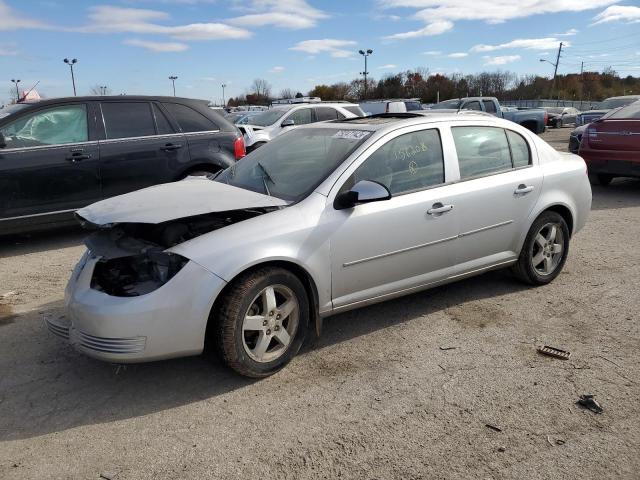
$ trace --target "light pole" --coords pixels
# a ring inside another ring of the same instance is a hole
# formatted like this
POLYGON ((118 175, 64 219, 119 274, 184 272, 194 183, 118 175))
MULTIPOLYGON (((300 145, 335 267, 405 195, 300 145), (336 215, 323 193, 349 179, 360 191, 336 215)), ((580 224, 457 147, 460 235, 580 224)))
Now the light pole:
POLYGON ((77 59, 73 58, 75 59, 70 60, 67 58, 63 59, 64 63, 69 65, 71 73, 73 88, 74 96, 76 96, 76 90, 74 72, 73 65, 77 63, 77 59))
POLYGON ((22 80, 19 79, 12 79, 11 82, 13 82, 15 84, 16 92, 16 103, 18 103, 20 99, 18 83, 22 80))
POLYGON ((175 80, 179 79, 178 78, 178 76, 173 75, 168 77, 172 82, 173 88, 173 94, 174 98, 176 96, 175 85, 175 80))
POLYGON ((227 85, 223 83, 221 86, 222 88, 222 106, 224 107, 226 106, 225 97, 225 89, 227 85))
POLYGON ((100 94, 103 96, 105 96, 107 93, 108 86, 100 86, 100 94))
POLYGON ((367 49, 366 51, 363 50, 359 50, 359 54, 361 54, 364 58, 365 66, 364 71, 360 73, 364 76, 364 100, 366 100, 367 96, 367 76, 369 72, 367 70, 367 57, 373 53, 373 49, 367 49))

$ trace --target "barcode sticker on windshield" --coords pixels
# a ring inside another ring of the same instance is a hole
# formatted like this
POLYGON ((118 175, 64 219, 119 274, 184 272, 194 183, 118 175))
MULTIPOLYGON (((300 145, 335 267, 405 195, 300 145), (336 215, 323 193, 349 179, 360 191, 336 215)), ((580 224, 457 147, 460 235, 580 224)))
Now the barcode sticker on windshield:
POLYGON ((340 130, 334 134, 332 138, 346 139, 355 140, 360 140, 370 135, 371 133, 370 131, 354 130, 340 130))

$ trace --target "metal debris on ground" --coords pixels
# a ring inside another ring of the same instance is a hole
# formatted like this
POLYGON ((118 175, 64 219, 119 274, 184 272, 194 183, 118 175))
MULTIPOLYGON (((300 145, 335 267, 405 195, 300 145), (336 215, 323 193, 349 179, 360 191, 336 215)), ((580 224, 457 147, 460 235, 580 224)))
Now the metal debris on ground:
POLYGON ((440 350, 444 351, 456 349, 458 347, 452 346, 454 347, 439 347, 440 350))
POLYGON ((556 358, 566 360, 570 358, 571 354, 570 352, 557 348, 545 345, 537 349, 539 353, 550 356, 556 358))
POLYGON ((496 431, 497 432, 502 432, 502 429, 500 427, 490 424, 485 424, 485 426, 492 430, 496 431))
POLYGON ((599 414, 603 412, 602 406, 594 399, 593 395, 581 395, 579 400, 576 403, 585 408, 595 413, 599 414))

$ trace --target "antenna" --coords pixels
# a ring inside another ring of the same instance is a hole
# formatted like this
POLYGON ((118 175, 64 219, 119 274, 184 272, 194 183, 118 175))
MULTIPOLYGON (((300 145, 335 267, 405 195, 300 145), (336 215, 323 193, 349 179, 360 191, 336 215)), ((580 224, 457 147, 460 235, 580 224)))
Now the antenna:
POLYGON ((40 83, 40 80, 39 80, 24 94, 22 98, 25 99, 27 99, 26 98, 32 90, 34 90, 36 86, 40 83))

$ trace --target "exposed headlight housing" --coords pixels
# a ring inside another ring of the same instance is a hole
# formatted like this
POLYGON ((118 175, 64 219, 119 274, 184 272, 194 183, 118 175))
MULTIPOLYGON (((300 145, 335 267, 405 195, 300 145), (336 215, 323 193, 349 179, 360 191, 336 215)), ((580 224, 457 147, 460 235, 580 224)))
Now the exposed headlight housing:
POLYGON ((91 288, 113 296, 124 297, 130 297, 144 295, 156 290, 173 278, 187 263, 188 259, 177 254, 160 251, 149 251, 143 254, 98 261, 95 266, 91 282, 91 288))

